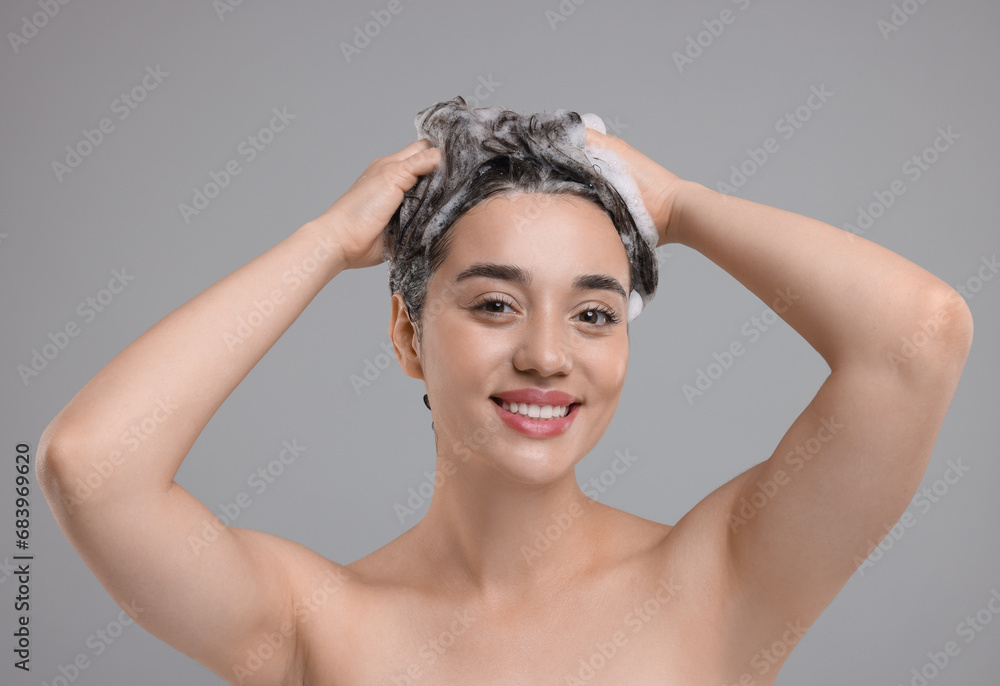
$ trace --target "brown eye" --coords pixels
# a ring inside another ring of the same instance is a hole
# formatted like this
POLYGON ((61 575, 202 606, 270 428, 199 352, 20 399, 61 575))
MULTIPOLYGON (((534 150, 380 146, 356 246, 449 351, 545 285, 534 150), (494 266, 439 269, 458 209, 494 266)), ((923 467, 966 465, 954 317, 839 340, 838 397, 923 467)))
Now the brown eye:
POLYGON ((498 316, 506 313, 503 307, 509 307, 513 310, 513 303, 506 299, 496 296, 489 296, 477 302, 471 309, 484 312, 489 315, 498 316))
POLYGON ((604 307, 593 307, 585 310, 578 315, 585 318, 585 323, 593 324, 602 327, 611 326, 618 323, 620 319, 616 313, 604 307), (600 321, 603 316, 603 322, 600 321))

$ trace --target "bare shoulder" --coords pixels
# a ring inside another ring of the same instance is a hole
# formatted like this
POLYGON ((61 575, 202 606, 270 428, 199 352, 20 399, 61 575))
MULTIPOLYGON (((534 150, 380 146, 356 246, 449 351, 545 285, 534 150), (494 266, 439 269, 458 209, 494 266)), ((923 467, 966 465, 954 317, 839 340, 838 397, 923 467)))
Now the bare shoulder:
POLYGON ((600 515, 610 539, 616 542, 616 557, 622 560, 654 556, 668 538, 675 526, 644 518, 599 502, 591 500, 589 508, 600 515))
POLYGON ((434 578, 421 572, 429 565, 419 563, 425 561, 434 562, 434 550, 421 535, 419 527, 412 527, 398 536, 367 555, 345 566, 345 570, 358 585, 371 588, 386 588, 398 586, 419 587, 426 581, 434 584, 434 578))

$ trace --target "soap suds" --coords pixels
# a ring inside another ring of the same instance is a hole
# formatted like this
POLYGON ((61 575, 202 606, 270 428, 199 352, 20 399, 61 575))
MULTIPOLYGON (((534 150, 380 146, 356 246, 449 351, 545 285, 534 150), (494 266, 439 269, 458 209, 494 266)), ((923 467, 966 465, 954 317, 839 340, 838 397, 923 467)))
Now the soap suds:
POLYGON ((586 145, 586 126, 604 131, 603 121, 596 114, 581 115, 563 108, 550 113, 521 114, 500 106, 470 108, 461 96, 420 110, 414 121, 418 139, 424 138, 444 152, 443 160, 433 172, 421 177, 408 193, 384 231, 386 249, 383 256, 390 268, 390 293, 401 292, 413 317, 419 321, 429 279, 441 256, 448 229, 467 211, 484 200, 487 193, 537 188, 542 192, 565 193, 570 190, 581 190, 601 205, 616 227, 630 261, 633 292, 629 299, 628 321, 634 319, 654 296, 658 278, 655 248, 658 241, 657 231, 623 159, 611 150, 586 145))

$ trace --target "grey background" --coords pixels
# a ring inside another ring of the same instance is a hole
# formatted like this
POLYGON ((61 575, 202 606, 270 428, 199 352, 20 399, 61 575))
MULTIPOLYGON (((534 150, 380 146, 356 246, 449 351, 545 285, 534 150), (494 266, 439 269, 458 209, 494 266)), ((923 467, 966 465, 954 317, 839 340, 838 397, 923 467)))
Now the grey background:
MULTIPOLYGON (((35 445, 45 426, 86 381, 157 320, 327 209, 375 158, 398 150, 414 139, 413 117, 423 106, 458 95, 527 112, 567 108, 621 123, 617 135, 681 176, 714 187, 770 136, 780 147, 736 194, 844 227, 896 178, 908 188, 864 235, 955 285, 965 284, 996 251, 998 5, 987 0, 895 4, 917 11, 886 37, 877 22, 892 20, 892 2, 611 2, 607 0, 482 3, 402 0, 402 11, 348 62, 340 47, 389 3, 243 2, 220 16, 212 3, 68 3, 15 52, 8 37, 41 10, 37 2, 18 0, 0 6, 2 110, 0 265, 3 452, 11 456, 18 441, 35 445), (177 207, 234 158, 243 171, 188 224, 177 207), (16 369, 71 320, 82 332, 25 385, 16 369), (51 166, 106 116, 116 128, 60 182, 51 166), (239 143, 268 123, 276 106, 296 117, 251 163, 238 150, 239 143), (78 304, 105 287, 114 268, 135 277, 90 324, 77 313, 78 304), (728 7, 735 19, 681 72, 672 57, 728 7), (961 135, 917 181, 903 174, 903 164, 932 144, 940 126, 961 135), (823 85, 833 95, 786 141, 773 126, 823 85), (155 66, 169 74, 124 120, 111 107, 155 66)), ((390 312, 386 267, 342 273, 323 291, 217 412, 176 477, 217 514, 242 491, 253 501, 234 523, 291 538, 338 562, 351 562, 386 543, 417 521, 425 508, 401 522, 394 510, 435 466, 429 414, 421 402, 423 387, 381 356, 390 312), (293 439, 307 448, 260 495, 246 483, 293 439), (373 382, 357 393, 349 380, 368 366, 373 382)), ((827 366, 802 338, 780 320, 751 344, 740 329, 766 306, 730 276, 693 250, 665 246, 658 297, 633 325, 630 370, 617 415, 599 444, 577 469, 581 482, 597 476, 625 449, 641 458, 600 496, 602 501, 652 520, 673 524, 708 492, 768 455, 827 375, 827 366), (748 351, 691 405, 680 388, 737 339, 748 351)), ((1000 278, 991 278, 968 301, 976 322, 974 346, 923 483, 929 487, 944 474, 950 459, 971 467, 927 512, 911 505, 916 522, 875 564, 857 572, 791 655, 777 684, 902 684, 950 639, 963 648, 932 684, 996 684, 1000 620, 966 645, 955 628, 1000 589, 997 348, 1000 278)), ((32 669, 29 676, 12 667, 15 581, 0 571, 0 684, 48 684, 80 653, 91 660, 74 684, 217 684, 216 676, 133 624, 97 656, 97 635, 120 611, 60 532, 35 485, 32 512, 32 669)), ((13 458, 0 471, 0 561, 13 555, 13 458)))

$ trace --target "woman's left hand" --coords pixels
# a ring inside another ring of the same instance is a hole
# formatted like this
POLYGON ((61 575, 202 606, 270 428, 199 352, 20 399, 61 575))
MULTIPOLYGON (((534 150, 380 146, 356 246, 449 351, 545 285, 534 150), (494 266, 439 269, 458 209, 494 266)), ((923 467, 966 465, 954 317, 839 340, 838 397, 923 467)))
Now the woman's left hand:
POLYGON ((587 144, 612 150, 621 156, 629 166, 631 174, 641 193, 645 207, 650 214, 659 233, 658 247, 668 243, 679 242, 677 228, 679 224, 680 206, 679 197, 688 183, 641 153, 623 140, 610 134, 603 134, 596 130, 587 127, 587 144))

